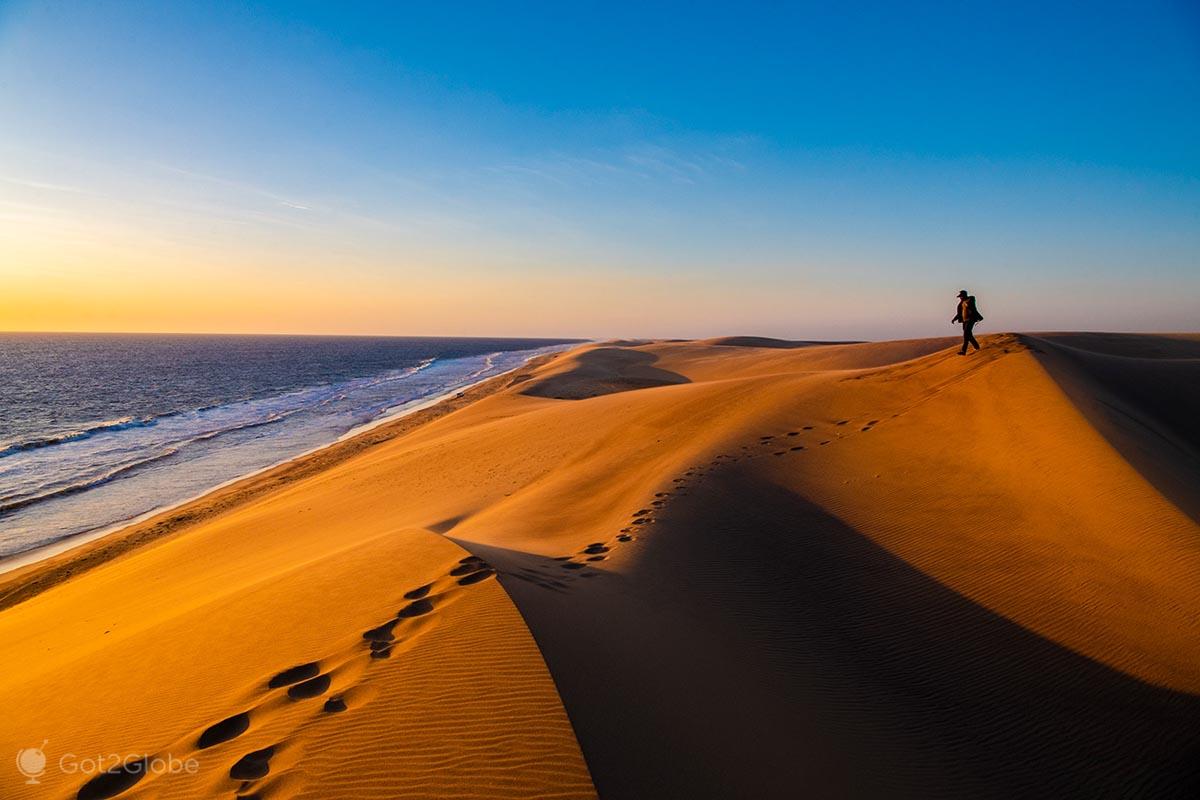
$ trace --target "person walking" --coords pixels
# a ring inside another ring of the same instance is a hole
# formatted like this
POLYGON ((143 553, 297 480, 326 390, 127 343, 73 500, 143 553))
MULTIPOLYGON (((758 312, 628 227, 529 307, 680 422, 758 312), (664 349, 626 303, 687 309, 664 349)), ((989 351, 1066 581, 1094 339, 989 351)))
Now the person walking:
POLYGON ((963 327, 963 343, 958 355, 966 356, 968 344, 977 351, 981 348, 973 335, 974 324, 984 319, 977 309, 976 298, 963 289, 958 294, 959 300, 955 317, 953 318, 952 323, 961 323, 963 327))

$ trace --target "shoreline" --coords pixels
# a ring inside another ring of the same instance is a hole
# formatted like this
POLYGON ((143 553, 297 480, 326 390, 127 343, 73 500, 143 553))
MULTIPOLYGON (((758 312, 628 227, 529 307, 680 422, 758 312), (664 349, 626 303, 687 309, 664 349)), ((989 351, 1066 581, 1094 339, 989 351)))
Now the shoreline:
POLYGON ((227 479, 185 498, 159 506, 126 519, 98 528, 79 532, 7 557, 0 559, 0 577, 22 567, 32 565, 146 521, 202 499, 208 495, 312 455, 374 429, 441 402, 492 378, 506 374, 510 371, 475 381, 428 398, 401 404, 396 410, 378 419, 354 427, 330 441, 232 478, 227 479))
POLYGON ((395 412, 352 428, 332 441, 220 483, 197 494, 100 529, 79 533, 0 560, 0 611, 36 595, 55 584, 164 537, 181 533, 189 526, 242 505, 276 487, 299 480, 487 396, 513 384, 516 376, 591 342, 575 342, 559 351, 534 355, 512 369, 449 390, 429 398, 400 405, 395 412))

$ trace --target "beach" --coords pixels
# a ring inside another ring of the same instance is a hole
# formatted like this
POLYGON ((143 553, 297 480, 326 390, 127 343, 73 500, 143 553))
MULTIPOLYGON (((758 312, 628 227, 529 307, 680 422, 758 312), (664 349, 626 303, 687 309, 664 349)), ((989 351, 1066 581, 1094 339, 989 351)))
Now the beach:
POLYGON ((1200 489, 1200 334, 1044 334, 981 335, 982 351, 960 358, 953 338, 834 344, 750 338, 600 342, 545 356, 416 411, 67 551, 0 575, 0 753, 37 747, 46 757, 42 770, 0 770, 0 796, 19 798, 392 798, 1189 797, 1200 783, 1200 489))
POLYGON ((530 358, 569 347, 573 342, 503 338, 81 334, 25 334, 0 334, 0 476, 0 571, 96 538, 262 470, 266 470, 514 368, 530 358))

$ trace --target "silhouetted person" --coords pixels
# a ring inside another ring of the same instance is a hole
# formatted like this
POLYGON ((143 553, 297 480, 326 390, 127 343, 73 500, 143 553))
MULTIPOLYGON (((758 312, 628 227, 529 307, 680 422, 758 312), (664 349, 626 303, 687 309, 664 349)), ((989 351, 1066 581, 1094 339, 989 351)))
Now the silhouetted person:
POLYGON ((960 291, 958 295, 959 301, 956 314, 951 323, 961 323, 963 327, 963 343, 958 355, 966 355, 968 345, 974 346, 975 351, 979 350, 979 345, 972 334, 975 323, 984 319, 977 309, 975 296, 970 295, 965 289, 960 291))

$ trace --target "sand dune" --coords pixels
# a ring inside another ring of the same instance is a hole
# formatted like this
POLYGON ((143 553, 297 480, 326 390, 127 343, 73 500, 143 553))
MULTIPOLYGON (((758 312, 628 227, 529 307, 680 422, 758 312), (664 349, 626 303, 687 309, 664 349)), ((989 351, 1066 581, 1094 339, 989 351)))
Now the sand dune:
POLYGON ((570 360, 544 370, 524 388, 522 394, 559 399, 579 399, 629 390, 689 382, 683 375, 654 366, 657 356, 644 350, 626 346, 610 346, 587 347, 575 354, 570 360))
POLYGON ((1195 521, 1200 521, 1200 492, 1195 491, 1195 477, 1200 471, 1200 346, 1200 336, 1159 336, 1110 334, 1096 335, 1044 334, 1029 338, 1039 360, 1045 364, 1048 372, 1091 423, 1134 467, 1195 521))
POLYGON ((1012 797, 1188 796, 1200 783, 1200 542, 1198 538, 1197 338, 1049 334, 987 336, 982 353, 961 359, 948 339, 829 345, 739 339, 589 345, 504 378, 431 415, 371 432, 372 440, 229 490, 126 537, 7 577, 11 606, 0 614, 1 703, 12 712, 2 730, 11 750, 50 739, 46 754, 106 752, 196 755, 197 775, 149 777, 123 789, 121 774, 88 785, 80 776, 48 772, 40 789, 0 772, 2 796, 259 797, 1012 797))

